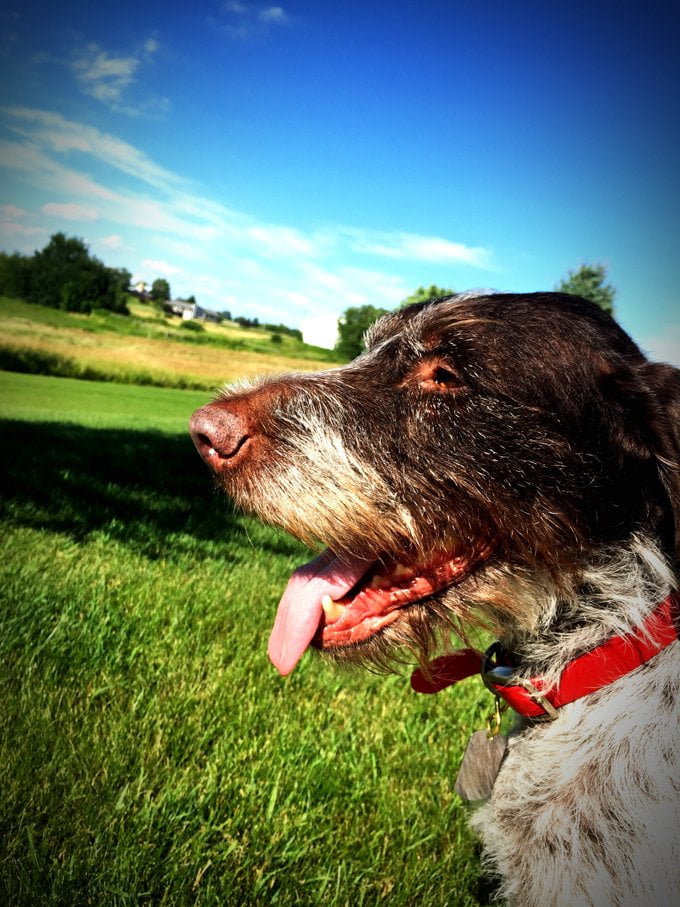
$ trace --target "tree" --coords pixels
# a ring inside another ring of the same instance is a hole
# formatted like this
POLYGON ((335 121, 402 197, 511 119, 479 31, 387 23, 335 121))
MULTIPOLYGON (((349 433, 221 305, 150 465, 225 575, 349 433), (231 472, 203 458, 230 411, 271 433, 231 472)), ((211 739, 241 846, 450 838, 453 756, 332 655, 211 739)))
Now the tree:
POLYGON ((276 334, 280 335, 284 334, 293 337, 302 342, 303 338, 301 330, 299 329, 289 327, 283 324, 273 324, 267 323, 260 326, 264 329, 268 330, 276 334))
POLYGON ((414 303, 427 302, 431 300, 454 295, 455 291, 439 287, 433 284, 428 288, 421 286, 409 296, 400 303, 400 308, 414 303))
POLYGON ((259 327, 259 321, 257 317, 251 318, 244 316, 238 316, 233 319, 235 323, 239 324, 242 328, 255 328, 259 327))
POLYGON ((0 293, 42 305, 85 313, 89 313, 95 307, 108 309, 123 314, 128 314, 127 303, 127 290, 131 277, 130 272, 125 269, 114 269, 106 267, 100 260, 90 254, 87 246, 82 239, 67 236, 62 233, 55 233, 45 247, 29 257, 18 253, 11 255, 0 253, 0 293))
POLYGON ((335 346, 336 352, 348 359, 353 359, 364 350, 363 340, 364 334, 373 323, 382 315, 387 314, 387 310, 369 305, 347 308, 338 321, 338 340, 335 346))
POLYGON ((116 268, 114 269, 110 269, 118 284, 125 293, 131 288, 132 275, 130 271, 125 268, 116 268))
POLYGON ((30 294, 30 272, 32 259, 17 252, 10 255, 0 251, 0 294, 19 299, 28 299, 30 294))
POLYGON ((152 282, 151 293, 152 301, 161 303, 170 299, 171 298, 171 294, 169 282, 165 279, 161 278, 157 278, 152 282))
POLYGON ((606 313, 613 314, 614 302, 616 291, 614 287, 605 283, 606 276, 606 269, 604 265, 595 265, 583 264, 578 270, 569 272, 567 278, 563 279, 556 288, 558 291, 575 295, 591 300, 602 308, 606 313))
POLYGON ((31 300, 39 304, 73 311, 86 312, 91 310, 93 298, 99 295, 97 285, 98 269, 92 265, 87 246, 82 239, 67 236, 60 232, 53 235, 46 247, 34 254, 31 268, 29 296, 31 300))
POLYGON ((82 239, 67 236, 61 232, 53 235, 45 248, 37 252, 28 261, 28 275, 26 297, 29 301, 48 306, 79 312, 88 313, 95 307, 108 309, 127 315, 125 291, 131 275, 125 269, 115 270, 107 267, 98 259, 90 254, 87 246, 82 239))

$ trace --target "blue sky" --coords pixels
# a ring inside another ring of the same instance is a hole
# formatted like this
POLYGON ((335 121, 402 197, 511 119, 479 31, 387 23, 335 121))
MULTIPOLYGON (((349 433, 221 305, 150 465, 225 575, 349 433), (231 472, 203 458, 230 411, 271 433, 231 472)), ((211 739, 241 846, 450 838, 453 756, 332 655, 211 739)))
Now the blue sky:
POLYGON ((175 296, 195 295, 204 306, 301 327, 312 340, 348 306, 371 303, 391 309, 420 284, 510 290, 552 289, 567 272, 585 262, 604 263, 617 292, 616 311, 621 324, 654 356, 680 364, 678 209, 680 198, 680 27, 671 5, 523 0, 452 2, 243 2, 48 3, 13 1, 0 16, 0 242, 3 250, 31 252, 58 230, 82 237, 107 265, 126 267, 141 279, 168 278, 175 296))

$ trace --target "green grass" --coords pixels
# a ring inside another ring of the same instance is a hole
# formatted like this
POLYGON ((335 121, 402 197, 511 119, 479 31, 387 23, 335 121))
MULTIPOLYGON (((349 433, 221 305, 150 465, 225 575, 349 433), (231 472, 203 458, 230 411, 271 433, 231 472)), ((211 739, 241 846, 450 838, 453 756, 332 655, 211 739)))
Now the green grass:
POLYGON ((57 378, 40 375, 28 375, 0 371, 0 417, 48 422, 76 423, 83 426, 99 428, 109 427, 167 431, 175 433, 185 432, 192 411, 210 400, 211 395, 204 391, 187 391, 162 388, 93 383, 67 378, 57 378))
POLYGON ((280 591, 291 569, 308 555, 298 543, 235 512, 216 493, 183 428, 199 394, 13 375, 0 382, 0 475, 2 480, 0 551, 0 900, 3 904, 38 905, 412 905, 475 904, 477 869, 473 842, 465 827, 465 809, 452 791, 458 762, 467 734, 481 725, 488 701, 475 682, 430 698, 411 693, 407 678, 342 672, 309 655, 289 678, 282 680, 266 660, 266 640, 280 591))

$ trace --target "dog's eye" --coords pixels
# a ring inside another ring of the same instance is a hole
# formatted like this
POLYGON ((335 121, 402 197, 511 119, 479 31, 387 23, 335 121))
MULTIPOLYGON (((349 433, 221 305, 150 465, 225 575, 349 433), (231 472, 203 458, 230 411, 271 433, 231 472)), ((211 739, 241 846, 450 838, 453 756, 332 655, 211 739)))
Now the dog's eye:
POLYGON ((458 386, 459 382, 458 376, 450 370, 439 365, 435 370, 432 376, 432 381, 437 385, 444 387, 458 386))
POLYGON ((461 376, 452 368, 447 365, 439 363, 431 363, 420 370, 420 387, 424 390, 441 392, 445 392, 459 389, 464 385, 461 376))

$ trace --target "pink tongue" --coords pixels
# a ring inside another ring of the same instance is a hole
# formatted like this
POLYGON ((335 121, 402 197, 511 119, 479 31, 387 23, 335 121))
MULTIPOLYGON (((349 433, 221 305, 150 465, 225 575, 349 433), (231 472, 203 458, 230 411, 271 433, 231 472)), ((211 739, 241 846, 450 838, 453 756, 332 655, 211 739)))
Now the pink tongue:
POLYGON ((269 640, 268 650, 269 658, 283 676, 291 672, 309 645, 319 626, 323 613, 321 598, 327 594, 334 599, 339 599, 350 590, 367 571, 375 561, 350 557, 339 558, 327 549, 319 557, 300 567, 292 574, 279 604, 275 621, 269 640))

